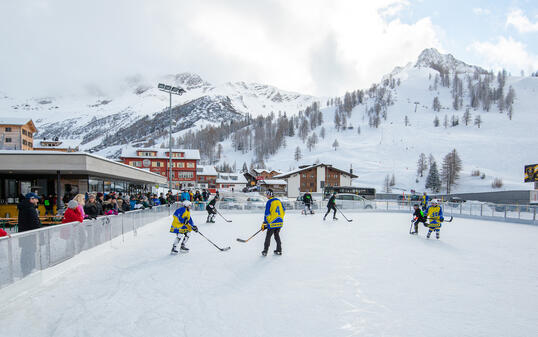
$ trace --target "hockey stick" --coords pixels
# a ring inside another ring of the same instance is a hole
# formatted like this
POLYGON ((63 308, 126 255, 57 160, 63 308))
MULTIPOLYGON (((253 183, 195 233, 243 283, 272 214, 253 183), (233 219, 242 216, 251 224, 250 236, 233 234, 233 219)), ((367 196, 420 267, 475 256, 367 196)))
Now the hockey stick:
POLYGON ((221 251, 226 251, 231 249, 232 248, 228 246, 228 247, 223 248, 219 247, 209 239, 200 232, 198 231, 196 232, 199 234, 203 237, 209 242, 213 245, 218 249, 221 251))
MULTIPOLYGON (((337 209, 348 222, 352 222, 354 220, 352 219, 348 219, 344 214, 338 207, 337 209)), ((336 206, 335 207, 336 209, 336 206)))
POLYGON ((218 214, 227 222, 232 222, 232 220, 230 220, 226 219, 215 207, 215 210, 217 213, 218 214))
POLYGON ((247 242, 263 230, 261 229, 259 230, 250 237, 247 239, 246 240, 244 239, 237 238, 237 241, 240 242, 245 243, 247 242))
POLYGON ((414 222, 414 221, 415 220, 411 219, 411 225, 409 230, 409 234, 414 234, 412 233, 412 229, 414 222))
MULTIPOLYGON (((451 215, 450 219, 446 220, 446 219, 442 222, 452 222, 453 218, 451 215)), ((429 220, 432 220, 432 218, 429 218, 429 220)))

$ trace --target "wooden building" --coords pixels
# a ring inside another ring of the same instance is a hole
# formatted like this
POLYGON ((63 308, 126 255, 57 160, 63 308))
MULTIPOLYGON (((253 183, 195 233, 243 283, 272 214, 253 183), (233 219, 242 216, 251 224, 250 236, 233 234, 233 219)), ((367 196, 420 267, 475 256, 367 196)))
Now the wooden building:
POLYGON ((0 150, 33 150, 34 142, 34 135, 37 131, 36 127, 31 119, 20 118, 0 117, 0 150))

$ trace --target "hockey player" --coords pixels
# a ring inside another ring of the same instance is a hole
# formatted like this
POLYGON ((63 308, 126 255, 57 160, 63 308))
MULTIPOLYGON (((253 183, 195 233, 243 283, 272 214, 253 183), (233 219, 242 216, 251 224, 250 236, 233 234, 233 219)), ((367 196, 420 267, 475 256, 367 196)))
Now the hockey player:
POLYGON ((206 207, 206 212, 207 210, 208 214, 206 222, 209 223, 215 223, 215 215, 217 214, 216 205, 217 200, 218 202, 219 196, 216 195, 208 204, 206 207))
POLYGON ((426 212, 428 207, 428 203, 430 199, 426 192, 424 192, 422 197, 421 199, 421 203, 422 209, 425 213, 426 212))
POLYGON ((180 250, 184 252, 188 252, 189 250, 185 245, 189 238, 188 233, 192 231, 198 232, 198 228, 194 224, 190 214, 191 201, 185 200, 182 207, 176 210, 173 216, 173 221, 170 230, 171 233, 175 233, 176 237, 171 251, 172 254, 178 254, 177 246, 181 242, 180 248, 180 250), (183 236, 183 241, 181 241, 180 234, 184 235, 183 236))
POLYGON ((302 201, 303 199, 304 207, 304 214, 307 215, 308 213, 313 214, 314 214, 313 210, 311 209, 312 201, 312 195, 308 192, 306 192, 303 196, 302 201))
POLYGON ((281 242, 279 234, 280 230, 283 225, 283 220, 285 213, 285 209, 282 204, 281 201, 273 196, 273 192, 270 188, 266 192, 266 196, 268 200, 266 204, 264 219, 262 226, 262 231, 267 229, 267 232, 262 253, 263 256, 266 256, 270 245, 271 237, 274 235, 277 246, 273 253, 277 255, 282 255, 282 251, 281 242))
POLYGON ((338 220, 336 217, 336 205, 335 201, 336 197, 336 192, 333 192, 333 193, 329 200, 327 204, 327 211, 323 218, 323 220, 325 220, 327 215, 329 214, 332 209, 334 212, 333 216, 333 220, 338 220))
POLYGON ((434 230, 436 233, 436 238, 439 239, 440 235, 440 228, 444 220, 442 208, 438 199, 433 199, 430 206, 427 211, 427 218, 429 221, 428 225, 429 229, 427 236, 429 239, 431 234, 434 230))
POLYGON ((422 210, 420 209, 419 204, 414 204, 413 222, 414 226, 414 232, 411 232, 411 234, 418 234, 418 225, 421 221, 426 227, 427 225, 427 218, 422 210))

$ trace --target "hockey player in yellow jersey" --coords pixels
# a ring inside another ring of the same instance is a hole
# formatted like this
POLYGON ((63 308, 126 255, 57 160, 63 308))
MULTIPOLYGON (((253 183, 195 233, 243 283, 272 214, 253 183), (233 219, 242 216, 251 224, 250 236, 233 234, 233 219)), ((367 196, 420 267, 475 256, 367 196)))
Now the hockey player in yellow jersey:
POLYGON ((178 254, 177 246, 181 241, 180 250, 184 252, 188 252, 190 250, 186 247, 186 243, 189 238, 188 233, 194 230, 196 233, 198 230, 197 226, 195 226, 191 217, 190 212, 191 202, 187 200, 183 202, 183 206, 176 210, 173 216, 173 221, 170 230, 171 233, 175 233, 176 235, 171 252, 171 254, 178 254), (183 241, 182 243, 180 235, 183 235, 183 241))
POLYGON ((439 239, 440 235, 440 230, 443 220, 444 222, 443 212, 442 208, 438 199, 433 199, 430 206, 428 208, 426 213, 429 221, 428 228, 429 226, 429 230, 427 234, 427 238, 430 238, 432 232, 435 231, 436 233, 436 238, 439 239))
POLYGON ((279 233, 283 225, 283 221, 285 213, 285 210, 280 200, 274 197, 271 189, 266 190, 266 196, 269 200, 267 202, 264 216, 264 220, 262 226, 262 230, 267 229, 267 232, 264 244, 264 249, 261 255, 266 256, 270 245, 271 237, 274 235, 277 246, 274 252, 277 256, 282 254, 281 240, 280 239, 279 233))

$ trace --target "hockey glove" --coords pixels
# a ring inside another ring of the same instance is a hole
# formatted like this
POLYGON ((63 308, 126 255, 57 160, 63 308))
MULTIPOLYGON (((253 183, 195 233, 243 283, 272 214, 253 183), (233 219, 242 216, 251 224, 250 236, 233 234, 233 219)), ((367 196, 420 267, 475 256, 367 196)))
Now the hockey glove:
POLYGON ((196 226, 192 226, 192 230, 195 232, 198 232, 198 227, 196 226))
POLYGON ((444 217, 440 217, 440 222, 443 222, 444 221, 444 217))
POLYGON ((264 222, 261 227, 261 230, 264 231, 267 227, 267 226, 264 222))

